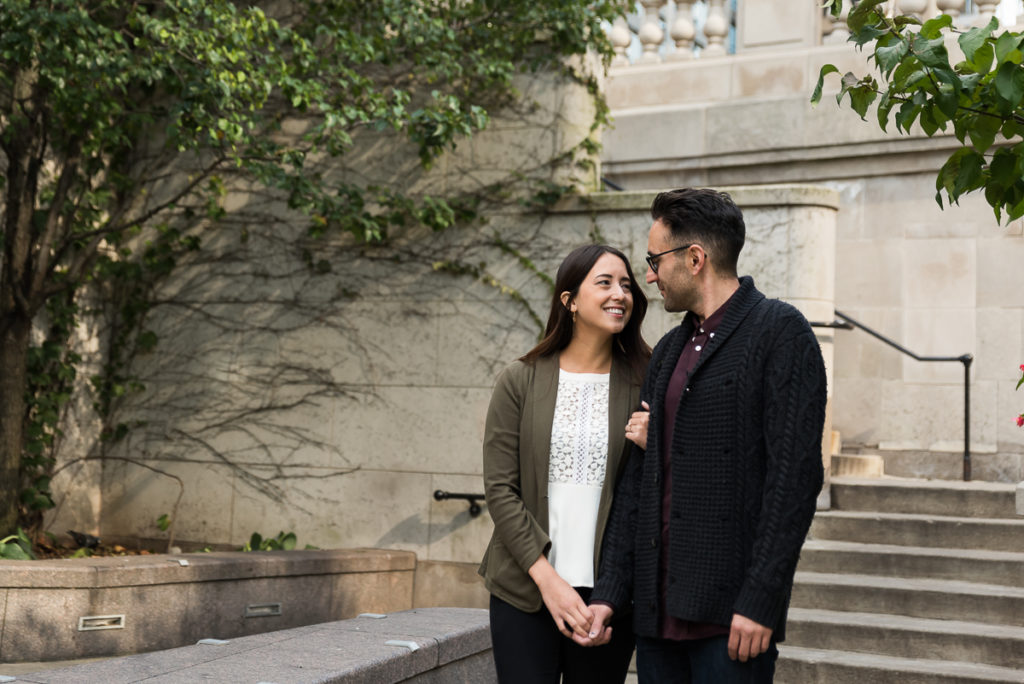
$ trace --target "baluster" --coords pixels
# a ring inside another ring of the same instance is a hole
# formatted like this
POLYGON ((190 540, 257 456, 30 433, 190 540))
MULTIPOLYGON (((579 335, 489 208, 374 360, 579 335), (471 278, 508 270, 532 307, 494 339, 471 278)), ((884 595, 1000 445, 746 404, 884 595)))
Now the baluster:
POLYGON ((661 61, 658 52, 664 37, 664 31, 661 27, 658 11, 664 0, 640 0, 645 10, 645 21, 639 32, 638 36, 643 46, 643 53, 638 61, 645 63, 652 63, 661 61))
POLYGON ((978 25, 984 25, 988 23, 990 19, 994 16, 998 5, 1000 4, 999 0, 975 0, 974 4, 977 8, 977 17, 974 23, 978 25))
POLYGON ((675 60, 688 60, 694 57, 693 48, 696 35, 696 28, 692 14, 692 6, 695 0, 678 0, 676 4, 676 16, 670 31, 670 37, 675 41, 676 51, 669 55, 668 59, 675 60))
POLYGON ((615 21, 610 32, 609 37, 614 49, 615 55, 612 61, 612 66, 625 66, 629 64, 629 60, 626 55, 626 51, 631 44, 632 36, 626 18, 620 15, 615 21))
POLYGON ((954 18, 954 19, 960 16, 965 8, 966 0, 938 0, 937 7, 940 12, 948 15, 954 18))
POLYGON ((899 0, 897 4, 900 14, 912 15, 920 19, 922 19, 928 7, 928 0, 899 0))
POLYGON ((828 44, 840 44, 846 42, 850 35, 847 21, 850 9, 850 5, 844 2, 839 18, 835 18, 826 9, 823 26, 826 31, 823 39, 823 43, 828 44))
POLYGON ((707 39, 707 46, 703 52, 704 56, 711 57, 723 56, 727 54, 724 43, 728 35, 729 25, 724 5, 725 0, 709 0, 707 16, 704 26, 704 32, 707 39))

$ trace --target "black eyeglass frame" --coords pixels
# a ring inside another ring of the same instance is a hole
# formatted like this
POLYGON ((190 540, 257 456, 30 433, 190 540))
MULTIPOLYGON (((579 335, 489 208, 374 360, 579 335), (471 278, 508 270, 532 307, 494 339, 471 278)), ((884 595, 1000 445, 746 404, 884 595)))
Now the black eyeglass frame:
POLYGON ((658 273, 657 260, 663 256, 675 252, 688 249, 694 246, 700 246, 703 251, 703 247, 697 243, 692 243, 690 244, 670 249, 653 255, 649 254, 645 256, 645 260, 652 271, 656 276, 658 273))

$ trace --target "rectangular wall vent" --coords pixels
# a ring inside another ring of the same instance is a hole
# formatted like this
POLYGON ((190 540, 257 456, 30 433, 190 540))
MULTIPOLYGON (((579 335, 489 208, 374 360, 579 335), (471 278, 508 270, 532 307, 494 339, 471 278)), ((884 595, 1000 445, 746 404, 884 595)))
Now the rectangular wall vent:
POLYGON ((90 631, 116 629, 123 629, 125 626, 125 615, 111 615, 83 616, 79 618, 78 625, 78 631, 90 631))
POLYGON ((282 605, 279 601, 278 603, 252 604, 247 605, 245 611, 245 618, 277 616, 282 615, 282 605))

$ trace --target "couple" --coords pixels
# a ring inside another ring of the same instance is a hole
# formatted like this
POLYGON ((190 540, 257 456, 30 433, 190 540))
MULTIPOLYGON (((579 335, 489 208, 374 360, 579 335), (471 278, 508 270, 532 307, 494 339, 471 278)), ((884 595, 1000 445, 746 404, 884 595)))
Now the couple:
POLYGON ((574 249, 559 266, 545 339, 498 377, 487 416, 483 453, 486 500, 496 528, 480 568, 489 592, 491 633, 498 680, 504 683, 623 682, 635 643, 639 683, 719 684, 772 681, 799 551, 814 513, 822 480, 821 443, 826 397, 825 371, 818 343, 805 318, 790 305, 763 297, 749 277, 737 278, 736 264, 746 234, 742 214, 727 194, 705 189, 683 189, 659 194, 652 203, 646 281, 657 284, 667 311, 688 313, 651 351, 640 333, 647 303, 622 252, 604 245, 574 249))

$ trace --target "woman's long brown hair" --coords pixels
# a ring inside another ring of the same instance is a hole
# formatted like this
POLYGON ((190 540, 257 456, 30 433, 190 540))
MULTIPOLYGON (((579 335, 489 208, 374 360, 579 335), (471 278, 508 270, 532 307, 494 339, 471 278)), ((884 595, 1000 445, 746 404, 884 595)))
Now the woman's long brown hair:
POLYGON ((641 328, 648 306, 647 298, 636 281, 628 259, 619 249, 605 245, 587 245, 575 249, 566 256, 557 271, 550 311, 543 339, 520 360, 531 365, 539 358, 557 353, 568 346, 572 339, 573 327, 572 314, 561 300, 561 293, 569 291, 572 299, 577 296, 580 286, 597 261, 603 254, 610 253, 622 259, 630 280, 633 302, 632 315, 623 330, 613 336, 613 356, 627 363, 638 382, 643 380, 651 350, 643 338, 641 328))

